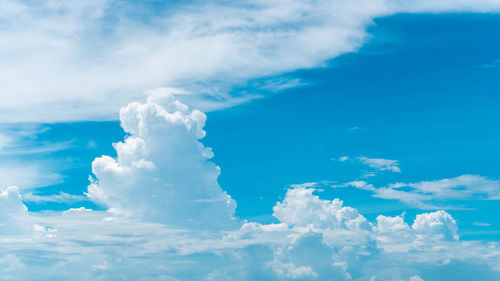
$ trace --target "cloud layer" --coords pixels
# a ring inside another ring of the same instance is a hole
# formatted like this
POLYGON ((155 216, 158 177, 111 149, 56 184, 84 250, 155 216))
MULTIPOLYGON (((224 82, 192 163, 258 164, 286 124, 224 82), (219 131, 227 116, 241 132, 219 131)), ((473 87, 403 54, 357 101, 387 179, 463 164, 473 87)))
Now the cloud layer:
POLYGON ((120 106, 138 98, 138 94, 160 87, 175 86, 205 93, 212 101, 211 105, 195 100, 199 105, 213 108, 247 100, 244 95, 227 95, 232 87, 249 80, 275 76, 293 70, 320 66, 327 60, 360 47, 367 37, 366 30, 374 18, 405 12, 417 13, 430 12, 494 12, 500 8, 498 1, 490 0, 403 1, 381 0, 290 1, 286 0, 260 1, 196 1, 168 4, 151 1, 144 2, 109 0, 75 1, 51 0, 45 2, 14 0, 1 4, 0 17, 0 41, 0 93, 3 98, 0 108, 0 122, 34 121, 39 122, 115 119, 115 114, 120 106))
POLYGON ((210 161, 212 154, 199 140, 205 135, 204 129, 205 116, 201 111, 192 110, 169 95, 152 96, 146 103, 132 103, 121 110, 122 127, 130 134, 123 142, 115 144, 117 158, 105 156, 96 159, 93 164, 94 176, 87 195, 101 205, 109 207, 108 211, 97 211, 81 208, 61 212, 33 213, 27 211, 17 188, 11 187, 0 192, 0 279, 7 280, 56 280, 80 279, 89 280, 331 280, 442 280, 444 275, 458 281, 476 278, 483 280, 498 280, 500 273, 498 266, 500 250, 496 243, 484 244, 480 242, 460 241, 457 223, 448 212, 441 211, 419 214, 409 225, 403 216, 389 217, 380 215, 372 223, 355 209, 344 205, 342 201, 321 199, 311 187, 297 186, 288 190, 283 200, 275 205, 272 212, 278 223, 266 224, 244 221, 234 216, 235 203, 217 184, 218 167, 210 161))

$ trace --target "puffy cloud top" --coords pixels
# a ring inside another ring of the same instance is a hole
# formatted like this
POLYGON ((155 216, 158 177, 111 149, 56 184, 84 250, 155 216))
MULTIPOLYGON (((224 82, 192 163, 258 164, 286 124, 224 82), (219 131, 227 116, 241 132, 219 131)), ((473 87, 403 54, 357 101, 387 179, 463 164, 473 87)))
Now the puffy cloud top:
POLYGON ((447 239, 453 239, 458 240, 457 229, 457 225, 455 220, 447 212, 440 210, 442 211, 438 211, 430 213, 426 213, 417 215, 412 227, 417 233, 422 234, 429 236, 441 236, 447 239))
POLYGON ((144 103, 131 103, 120 111, 121 126, 130 134, 123 142, 114 144, 118 158, 103 156, 93 161, 92 169, 96 179, 88 188, 88 196, 97 202, 127 212, 139 209, 142 219, 180 226, 199 227, 214 227, 220 224, 225 226, 232 221, 236 221, 233 216, 236 204, 220 187, 217 182, 220 171, 219 167, 209 160, 213 156, 210 148, 206 148, 199 140, 205 136, 204 126, 206 118, 205 114, 197 110, 191 110, 168 94, 151 97, 144 103))
POLYGON ((293 189, 288 190, 285 198, 282 202, 278 202, 274 209, 274 216, 282 222, 289 225, 302 226, 311 225, 320 228, 335 228, 346 229, 354 231, 360 229, 370 230, 370 226, 364 217, 358 213, 356 209, 349 207, 343 207, 343 203, 340 199, 335 199, 331 201, 321 199, 313 193, 315 189, 311 188, 298 187, 293 189))

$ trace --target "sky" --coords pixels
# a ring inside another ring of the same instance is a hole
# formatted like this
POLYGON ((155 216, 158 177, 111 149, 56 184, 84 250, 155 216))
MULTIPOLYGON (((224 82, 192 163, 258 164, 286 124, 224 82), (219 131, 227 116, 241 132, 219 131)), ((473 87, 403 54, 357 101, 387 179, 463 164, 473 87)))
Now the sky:
POLYGON ((80 2, 52 0, 41 3, 11 0, 0 3, 0 177, 0 279, 8 280, 500 280, 500 205, 499 148, 500 2, 488 0, 404 1, 383 0, 329 1, 121 1, 101 0, 80 2))

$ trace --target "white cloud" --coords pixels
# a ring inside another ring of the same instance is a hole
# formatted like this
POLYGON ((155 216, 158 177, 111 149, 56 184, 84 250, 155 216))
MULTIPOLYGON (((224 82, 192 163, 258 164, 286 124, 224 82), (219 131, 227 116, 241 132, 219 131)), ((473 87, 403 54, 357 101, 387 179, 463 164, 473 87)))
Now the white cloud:
POLYGON ((38 139, 39 135, 49 130, 49 128, 45 126, 36 124, 20 124, 10 125, 0 124, 0 156, 5 157, 40 154, 53 152, 67 149, 72 147, 72 141, 44 142, 40 142, 38 139))
POLYGON ((345 156, 341 156, 343 157, 339 157, 338 161, 343 162, 349 160, 349 157, 345 156))
POLYGON ((307 183, 295 184, 290 185, 291 188, 305 188, 316 187, 324 182, 319 183, 321 182, 305 182, 307 183))
POLYGON ((347 161, 356 163, 360 163, 369 167, 372 168, 367 171, 364 171, 363 178, 367 178, 371 177, 376 176, 378 172, 385 171, 397 172, 398 173, 402 171, 399 167, 399 161, 395 160, 386 159, 380 158, 370 158, 362 156, 360 157, 356 157, 352 158, 347 156, 342 156, 337 159, 333 158, 332 160, 336 160, 340 162, 345 162, 347 161))
POLYGON ((370 184, 365 181, 353 181, 346 183, 346 184, 334 186, 335 187, 342 187, 351 186, 360 189, 368 190, 373 191, 375 190, 375 187, 371 184, 370 184))
POLYGON ((0 157, 2 161, 0 164, 0 188, 4 188, 12 185, 16 185, 21 189, 27 189, 46 186, 62 182, 63 176, 57 172, 57 163, 51 162, 46 160, 46 155, 55 152, 67 149, 72 147, 72 141, 67 141, 45 142, 39 140, 40 135, 48 130, 48 127, 36 124, 22 124, 10 125, 0 124, 0 157))
POLYGON ((87 201, 88 197, 82 195, 78 195, 70 194, 63 192, 58 193, 60 194, 42 195, 38 195, 34 194, 31 192, 27 192, 22 195, 23 201, 25 202, 44 203, 48 202, 65 203, 69 204, 82 201, 87 201))
POLYGON ((219 231, 191 230, 155 223, 148 223, 126 217, 117 212, 74 209, 65 212, 39 213, 28 213, 14 188, 0 194, 0 199, 9 197, 9 213, 1 218, 2 222, 22 226, 21 231, 0 234, 0 264, 4 266, 0 274, 3 279, 28 280, 36 273, 37 280, 57 280, 72 279, 113 280, 126 278, 136 280, 291 280, 326 280, 331 277, 340 280, 409 280, 414 276, 432 276, 436 271, 457 270, 468 274, 472 271, 485 276, 482 280, 495 280, 500 273, 492 270, 500 257, 500 249, 495 245, 485 245, 470 241, 462 242, 456 239, 456 224, 449 214, 443 211, 420 214, 410 227, 401 217, 378 217, 376 224, 370 223, 353 208, 343 206, 340 200, 323 200, 314 195, 312 189, 296 188, 288 191, 284 200, 276 205, 274 215, 283 220, 280 224, 263 225, 251 222, 243 223, 239 229, 219 231), (297 220, 291 216, 308 208, 314 210, 297 220), (455 262, 461 263, 463 268, 446 267, 455 262))
POLYGON ((129 135, 124 142, 113 144, 118 154, 116 159, 106 156, 95 159, 92 165, 92 170, 96 178, 88 188, 88 195, 91 199, 108 207, 137 213, 145 220, 192 227, 227 226, 231 221, 235 221, 234 214, 236 205, 233 199, 222 190, 217 181, 221 169, 208 159, 214 157, 211 148, 204 147, 199 140, 205 136, 204 126, 206 118, 205 114, 197 110, 192 111, 185 105, 174 99, 172 95, 162 93, 150 96, 145 104, 131 103, 120 111, 121 126, 129 135), (135 189, 139 185, 142 189, 135 189))
POLYGON ((424 209, 463 209, 463 207, 451 205, 445 205, 456 200, 500 200, 500 181, 476 175, 463 175, 453 178, 430 181, 425 181, 413 183, 396 183, 383 187, 378 188, 371 184, 365 181, 354 181, 343 184, 334 185, 331 187, 347 187, 349 186, 373 192, 374 197, 386 199, 395 199, 417 208, 424 209))
POLYGON ((420 277, 421 276, 416 275, 414 276, 413 276, 408 280, 411 281, 426 281, 420 277))
MULTIPOLYGON (((383 188, 378 188, 374 190, 374 196, 386 199, 395 199, 420 208, 427 209, 431 209, 446 208, 443 203, 452 200, 500 200, 500 182, 497 180, 493 180, 477 175, 464 175, 453 178, 430 181, 425 181, 413 183, 396 183, 383 188), (402 188, 410 188, 403 191, 402 188)), ((454 208, 452 205, 447 208, 454 208)))
POLYGON ((370 230, 370 226, 364 217, 361 216, 355 209, 347 207, 343 207, 343 202, 337 199, 331 201, 323 200, 311 193, 316 189, 300 187, 288 190, 285 199, 277 204, 273 209, 275 217, 280 221, 289 225, 301 227, 310 225, 322 229, 326 227, 345 228, 350 231, 357 231, 370 230))
POLYGON ((437 235, 442 236, 447 239, 453 239, 458 240, 457 229, 456 221, 449 214, 444 211, 438 211, 431 213, 426 213, 417 215, 412 227, 415 232, 422 235, 433 236, 437 235))
POLYGON ((286 278, 287 279, 314 279, 318 278, 318 274, 312 270, 311 266, 297 266, 292 263, 283 263, 278 261, 274 261, 270 263, 270 264, 278 275, 286 278))
POLYGON ((480 222, 473 222, 473 225, 478 226, 491 226, 491 225, 490 223, 480 222))
POLYGON ((367 165, 372 168, 380 171, 384 171, 401 172, 400 168, 399 167, 399 163, 397 160, 393 160, 378 158, 357 157, 357 160, 361 163, 367 165))
POLYGON ((52 171, 51 165, 41 162, 36 162, 28 163, 17 161, 5 160, 5 162, 0 165, 0 188, 4 188, 12 185, 16 185, 21 189, 28 189, 56 184, 62 182, 63 177, 59 174, 52 171))
MULTIPOLYGON (((409 1, 379 0, 292 1, 288 0, 256 1, 202 1, 161 4, 140 1, 95 0, 89 1, 65 1, 61 0, 35 1, 12 0, 1 5, 0 24, 5 27, 0 30, 0 79, 3 101, 0 107, 0 121, 49 121, 114 119, 116 110, 122 105, 139 98, 138 94, 155 88, 167 86, 186 87, 198 93, 200 89, 220 105, 235 103, 227 92, 234 86, 250 80, 269 77, 298 69, 322 66, 324 61, 360 47, 367 37, 366 28, 373 23, 373 19, 402 12, 493 12, 499 10, 500 5, 497 0, 409 1)), ((236 96, 242 102, 248 97, 236 96)), ((216 107, 213 102, 208 108, 216 107)))
MULTIPOLYGON (((309 280, 324 280, 333 278, 337 280, 408 280, 414 276, 432 276, 437 271, 481 274, 481 280, 496 280, 500 275, 494 268, 500 258, 500 250, 496 244, 485 245, 476 241, 459 241, 457 233, 457 224, 450 214, 443 211, 419 214, 410 227, 401 216, 393 217, 379 216, 375 223, 370 222, 355 209, 344 205, 340 199, 325 200, 314 194, 315 189, 302 185, 288 190, 284 199, 275 205, 273 214, 280 222, 275 224, 263 224, 243 221, 233 216, 235 204, 222 190, 217 183, 218 167, 210 161, 213 153, 199 141, 206 134, 203 130, 205 114, 190 109, 170 96, 155 96, 142 104, 134 102, 121 110, 122 127, 129 133, 124 142, 115 144, 117 159, 105 156, 96 159, 92 166, 97 179, 89 186, 89 197, 111 208, 106 211, 96 211, 80 208, 60 212, 28 213, 17 188, 11 187, 0 192, 0 278, 6 280, 30 280, 35 276, 40 280, 66 280, 71 279, 94 280, 309 280)), ((39 200, 57 199, 50 196, 39 200)))

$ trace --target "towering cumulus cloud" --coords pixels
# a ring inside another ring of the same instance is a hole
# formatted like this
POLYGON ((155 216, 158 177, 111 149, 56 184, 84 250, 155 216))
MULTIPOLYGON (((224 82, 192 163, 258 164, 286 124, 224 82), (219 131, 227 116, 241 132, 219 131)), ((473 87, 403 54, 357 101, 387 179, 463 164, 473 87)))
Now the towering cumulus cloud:
POLYGON ((174 99, 168 91, 149 96, 145 104, 134 102, 123 108, 120 112, 121 125, 129 135, 124 142, 114 144, 117 154, 117 159, 106 156, 99 157, 92 163, 92 170, 97 178, 89 187, 88 196, 96 201, 129 214, 137 214, 144 220, 191 227, 226 227, 235 222, 234 213, 236 205, 233 199, 219 187, 217 180, 221 169, 208 159, 213 157, 211 148, 207 148, 198 140, 205 136, 204 127, 207 115, 197 110, 190 111, 187 106, 174 99))

